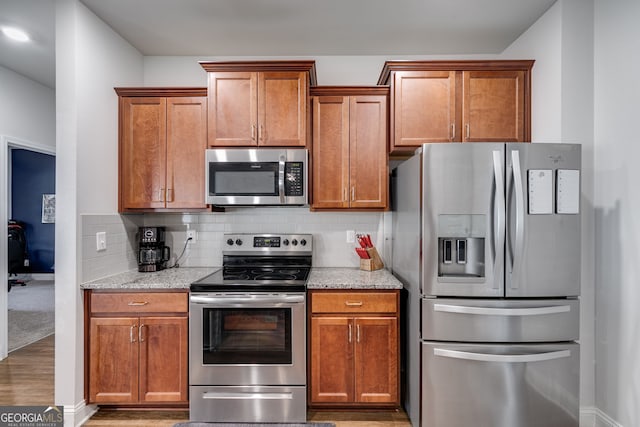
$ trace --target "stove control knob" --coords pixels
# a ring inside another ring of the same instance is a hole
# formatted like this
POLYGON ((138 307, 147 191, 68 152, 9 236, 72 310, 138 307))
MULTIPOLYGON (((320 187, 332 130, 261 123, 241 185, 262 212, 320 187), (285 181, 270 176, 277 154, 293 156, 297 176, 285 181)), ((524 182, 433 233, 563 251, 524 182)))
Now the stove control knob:
POLYGON ((235 241, 236 245, 241 246, 243 243, 241 239, 238 239, 235 241))
POLYGON ((291 243, 293 246, 297 246, 298 242, 296 239, 293 239, 291 242, 291 243))
POLYGON ((229 239, 226 241, 227 245, 232 246, 234 243, 235 242, 231 239, 229 239))
POLYGON ((288 239, 284 239, 283 242, 282 242, 284 246, 288 246, 290 242, 289 241, 288 239))
POLYGON ((300 243, 302 246, 306 246, 307 242, 305 239, 302 239, 300 242, 300 243))

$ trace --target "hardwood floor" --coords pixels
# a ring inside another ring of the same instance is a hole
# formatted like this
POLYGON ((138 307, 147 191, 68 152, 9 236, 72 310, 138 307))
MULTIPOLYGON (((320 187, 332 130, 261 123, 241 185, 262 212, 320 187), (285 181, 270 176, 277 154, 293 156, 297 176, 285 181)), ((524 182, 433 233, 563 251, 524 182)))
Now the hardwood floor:
MULTIPOLYGON (((54 336, 52 335, 37 342, 10 353, 8 358, 0 362, 0 405, 49 405, 54 403, 54 336)), ((121 411, 102 409, 83 425, 91 427, 98 426, 172 427, 176 423, 189 421, 188 411, 121 411)), ((309 411, 307 419, 311 422, 333 422, 338 427, 410 427, 410 423, 405 413, 401 411, 365 411, 361 412, 345 411, 309 411)))
MULTIPOLYGON (((98 426, 102 427, 111 426, 161 427, 171 427, 176 423, 188 421, 188 411, 122 411, 101 409, 98 413, 91 418, 84 426, 98 426)), ((338 427, 410 427, 411 425, 404 411, 365 411, 361 412, 349 411, 309 411, 307 418, 309 422, 332 422, 338 427)))
POLYGON ((54 334, 10 353, 8 357, 0 362, 0 405, 50 405, 54 403, 54 334))

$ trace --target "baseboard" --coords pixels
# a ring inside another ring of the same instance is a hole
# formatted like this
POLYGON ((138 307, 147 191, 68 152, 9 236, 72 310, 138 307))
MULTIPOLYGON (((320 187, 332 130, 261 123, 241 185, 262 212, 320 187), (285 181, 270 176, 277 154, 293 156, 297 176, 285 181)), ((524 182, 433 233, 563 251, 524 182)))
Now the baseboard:
POLYGON ((98 408, 96 405, 86 405, 86 403, 84 400, 74 406, 64 405, 64 427, 80 427, 85 423, 97 412, 98 408))
POLYGON ((605 413, 599 409, 594 407, 582 407, 580 410, 580 427, 623 427, 623 426, 605 413))

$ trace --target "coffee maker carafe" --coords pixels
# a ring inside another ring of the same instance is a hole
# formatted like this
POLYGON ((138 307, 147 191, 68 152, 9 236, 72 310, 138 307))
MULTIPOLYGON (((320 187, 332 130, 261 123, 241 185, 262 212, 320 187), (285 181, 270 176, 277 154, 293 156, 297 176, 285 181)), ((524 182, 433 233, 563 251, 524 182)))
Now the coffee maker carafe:
POLYGON ((153 272, 162 270, 166 268, 170 257, 170 248, 165 245, 165 227, 139 227, 138 272, 153 272))

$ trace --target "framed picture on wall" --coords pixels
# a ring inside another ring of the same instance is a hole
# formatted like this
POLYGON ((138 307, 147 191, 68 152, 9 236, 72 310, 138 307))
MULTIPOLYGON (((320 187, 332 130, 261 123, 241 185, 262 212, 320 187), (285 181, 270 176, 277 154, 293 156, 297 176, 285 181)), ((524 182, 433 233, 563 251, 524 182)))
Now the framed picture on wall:
POLYGON ((42 194, 42 223, 55 223, 55 194, 42 194))

